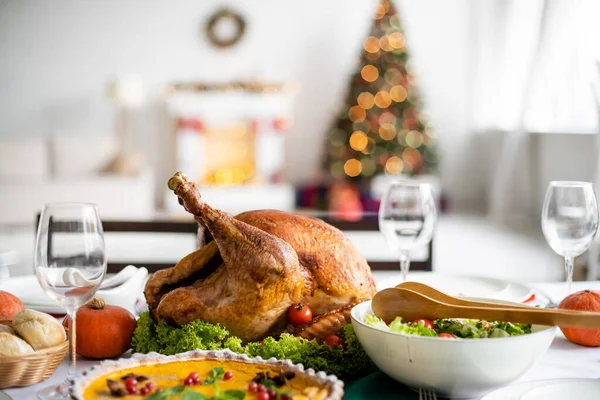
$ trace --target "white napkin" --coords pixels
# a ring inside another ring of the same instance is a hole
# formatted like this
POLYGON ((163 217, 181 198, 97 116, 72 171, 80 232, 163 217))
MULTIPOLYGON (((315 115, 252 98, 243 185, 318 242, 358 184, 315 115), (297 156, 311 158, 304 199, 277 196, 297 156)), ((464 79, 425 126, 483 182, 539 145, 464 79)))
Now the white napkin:
MULTIPOLYGON (((148 270, 143 267, 138 268, 130 264, 118 273, 105 279, 101 285, 101 289, 97 291, 96 296, 101 297, 109 304, 123 307, 133 312, 135 309, 136 300, 143 297, 143 290, 148 274, 148 270)), ((22 290, 19 297, 26 307, 32 308, 41 307, 55 307, 60 308, 55 301, 50 298, 42 289, 36 279, 32 277, 31 281, 27 281, 27 287, 22 290)), ((67 284, 78 287, 83 286, 87 286, 87 280, 77 269, 67 268, 62 272, 62 280, 67 284)))

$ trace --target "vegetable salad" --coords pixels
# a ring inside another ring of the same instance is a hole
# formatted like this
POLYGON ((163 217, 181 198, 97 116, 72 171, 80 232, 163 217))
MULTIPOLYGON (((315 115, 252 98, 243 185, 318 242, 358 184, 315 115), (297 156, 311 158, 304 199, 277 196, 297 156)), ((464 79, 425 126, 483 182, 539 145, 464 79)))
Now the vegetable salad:
POLYGON ((459 338, 464 339, 508 337, 522 335, 531 333, 531 324, 525 324, 506 322, 494 322, 482 320, 464 319, 440 319, 433 321, 422 319, 410 322, 403 322, 401 318, 397 317, 388 325, 382 320, 371 314, 365 315, 365 324, 382 330, 413 335, 434 337, 459 338))

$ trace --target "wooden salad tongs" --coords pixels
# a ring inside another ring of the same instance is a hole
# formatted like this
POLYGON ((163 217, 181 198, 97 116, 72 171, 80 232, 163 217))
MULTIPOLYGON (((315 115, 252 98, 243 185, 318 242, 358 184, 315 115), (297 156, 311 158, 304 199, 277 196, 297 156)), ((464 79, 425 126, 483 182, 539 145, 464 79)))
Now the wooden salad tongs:
POLYGON ((516 305, 507 305, 499 303, 472 301, 457 298, 440 292, 425 285, 406 282, 394 288, 385 289, 375 294, 372 303, 372 308, 375 315, 388 323, 399 316, 405 321, 411 321, 423 318, 433 320, 443 318, 458 318, 481 319, 492 321, 502 321, 555 326, 600 329, 600 313, 594 312, 547 309, 516 305), (406 288, 410 287, 415 290, 406 288))

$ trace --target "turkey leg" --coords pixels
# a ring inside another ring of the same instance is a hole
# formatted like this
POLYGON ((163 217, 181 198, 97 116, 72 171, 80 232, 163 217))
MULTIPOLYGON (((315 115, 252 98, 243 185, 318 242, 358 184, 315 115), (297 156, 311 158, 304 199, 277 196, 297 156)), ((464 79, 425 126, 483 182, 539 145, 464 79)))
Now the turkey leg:
POLYGON ((202 201, 199 191, 194 183, 188 181, 184 174, 178 172, 168 182, 169 188, 174 191, 183 207, 194 216, 196 220, 210 231, 218 247, 221 256, 228 271, 228 278, 240 278, 246 281, 250 278, 254 281, 261 283, 271 280, 279 279, 287 269, 295 270, 298 266, 298 259, 296 253, 288 243, 255 227, 238 220, 228 214, 215 209, 202 201))

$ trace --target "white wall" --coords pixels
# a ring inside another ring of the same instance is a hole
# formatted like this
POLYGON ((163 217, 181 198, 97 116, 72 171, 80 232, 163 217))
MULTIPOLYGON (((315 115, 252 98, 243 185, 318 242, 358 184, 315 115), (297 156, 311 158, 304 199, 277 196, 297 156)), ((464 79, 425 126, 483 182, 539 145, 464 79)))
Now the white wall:
MULTIPOLYGON (((0 136, 22 134, 48 134, 65 131, 84 134, 108 132, 112 129, 111 109, 105 98, 105 86, 110 77, 131 73, 139 74, 144 80, 152 97, 156 99, 162 86, 175 80, 222 81, 251 78, 295 81, 303 87, 294 104, 295 125, 287 140, 287 177, 294 182, 309 180, 318 174, 324 134, 343 99, 349 77, 358 64, 362 41, 368 32, 377 0, 312 0, 301 2, 266 0, 224 3, 216 0, 132 0, 122 1, 88 0, 16 1, 0 0, 0 136), (213 11, 226 3, 244 15, 248 23, 246 36, 236 47, 226 50, 214 49, 206 40, 203 33, 203 24, 213 11)), ((467 0, 402 0, 399 5, 405 24, 408 44, 431 120, 439 135, 444 156, 441 167, 443 183, 456 204, 479 198, 478 187, 463 183, 473 178, 469 158, 473 152, 466 124, 466 85, 469 75, 467 51, 470 43, 467 0)), ((148 114, 148 149, 159 167, 164 168, 164 122, 156 111, 148 114)))

